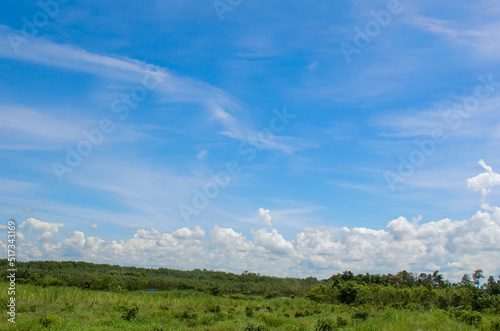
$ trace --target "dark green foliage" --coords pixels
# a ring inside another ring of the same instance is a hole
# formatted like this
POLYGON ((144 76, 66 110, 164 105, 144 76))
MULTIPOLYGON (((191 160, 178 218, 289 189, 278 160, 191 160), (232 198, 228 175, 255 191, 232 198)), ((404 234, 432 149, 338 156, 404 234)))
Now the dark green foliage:
POLYGON ((181 312, 178 316, 179 319, 188 320, 197 319, 198 315, 193 309, 188 308, 181 312))
MULTIPOLYGON (((73 286, 84 289, 111 291, 133 291, 150 289, 165 290, 192 290, 205 291, 215 296, 220 296, 229 294, 238 295, 264 295, 268 298, 289 297, 306 293, 313 287, 322 283, 315 278, 311 277, 305 279, 270 277, 247 272, 241 275, 229 273, 195 269, 191 271, 176 270, 163 268, 151 269, 81 262, 66 261, 62 262, 48 261, 32 261, 30 262, 18 262, 16 266, 18 270, 16 276, 20 284, 27 283, 35 285, 54 286, 73 286)), ((0 277, 5 280, 8 261, 0 258, 0 277)))
POLYGON ((129 308, 123 307, 121 308, 125 311, 124 312, 121 318, 127 321, 131 321, 133 319, 137 317, 138 309, 137 307, 129 308))
POLYGON ((452 313, 452 314, 456 319, 466 323, 470 325, 476 325, 481 321, 482 317, 480 313, 476 311, 471 311, 460 309, 455 309, 452 313))
POLYGON ((246 307, 245 313, 247 317, 253 317, 254 313, 252 308, 250 307, 246 307))
POLYGON ((353 319, 357 319, 366 320, 371 315, 368 312, 364 311, 356 311, 352 316, 353 319))
POLYGON ((304 310, 298 311, 296 311, 294 316, 297 317, 302 317, 309 316, 314 314, 315 313, 307 309, 304 310))
POLYGON ((325 318, 321 318, 317 320, 314 331, 331 331, 335 330, 336 323, 333 320, 325 318))
POLYGON ((349 281, 345 283, 338 285, 339 291, 340 289, 338 297, 340 302, 344 304, 352 304, 356 300, 358 293, 355 283, 349 281))
POLYGON ((348 323, 346 319, 341 316, 338 316, 337 319, 337 327, 341 328, 347 326, 348 323))
POLYGON ((496 319, 496 320, 491 321, 489 326, 489 330, 494 331, 500 331, 500 319, 496 319))
POLYGON ((278 297, 278 293, 277 293, 273 291, 269 291, 264 294, 264 298, 269 299, 275 298, 278 297))
POLYGON ((212 305, 208 306, 205 310, 206 312, 219 313, 221 312, 221 308, 220 305, 212 305))
POLYGON ((446 309, 448 308, 450 303, 450 299, 442 295, 438 297, 438 305, 440 309, 446 309))
POLYGON ((268 329, 264 326, 257 324, 248 324, 245 330, 248 331, 267 331, 268 329))

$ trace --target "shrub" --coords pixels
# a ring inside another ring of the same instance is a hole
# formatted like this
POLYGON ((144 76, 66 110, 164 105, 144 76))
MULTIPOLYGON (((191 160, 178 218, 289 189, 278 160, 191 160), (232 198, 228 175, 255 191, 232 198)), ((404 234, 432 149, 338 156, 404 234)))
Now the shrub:
POLYGON ((253 317, 254 313, 252 308, 250 307, 246 307, 245 313, 247 317, 253 317))
POLYGON ((268 329, 264 326, 257 324, 248 324, 245 330, 248 331, 267 331, 268 329))
POLYGON ((352 282, 349 282, 342 284, 339 286, 339 290, 340 290, 338 298, 341 303, 345 304, 349 304, 353 303, 356 299, 358 294, 358 290, 352 282))
POLYGON ((212 295, 217 296, 221 295, 222 293, 221 289, 216 285, 209 289, 209 293, 212 295))
POLYGON ((264 298, 269 299, 275 298, 279 295, 278 294, 277 292, 273 292, 269 291, 270 292, 266 292, 264 295, 264 298))
POLYGON ((181 319, 188 320, 195 319, 199 316, 198 315, 193 309, 185 309, 185 310, 177 316, 181 319))
POLYGON ((268 313, 262 313, 260 316, 260 317, 265 324, 271 327, 278 327, 284 324, 287 321, 283 318, 285 317, 280 317, 276 315, 268 313))
POLYGON ((297 317, 303 317, 313 315, 313 312, 307 309, 300 311, 296 311, 294 316, 297 317))
POLYGON ((321 318, 317 320, 316 325, 314 330, 317 331, 331 331, 335 329, 335 324, 333 320, 325 318, 321 318))
POLYGON ((352 316, 353 319, 358 319, 365 320, 371 315, 368 312, 364 311, 356 311, 352 316))
POLYGON ((339 328, 347 326, 348 322, 347 321, 344 317, 340 316, 338 316, 337 319, 337 327, 339 327, 339 328))
POLYGON ((125 311, 124 312, 122 316, 122 319, 129 321, 130 321, 135 318, 136 318, 138 310, 138 308, 137 307, 129 308, 123 307, 125 311))
POLYGON ((496 319, 491 322, 489 326, 489 330, 494 331, 500 331, 500 319, 496 319))
POLYGON ((205 312, 220 313, 221 311, 220 305, 212 305, 208 306, 205 310, 205 312))
POLYGON ((479 323, 482 318, 480 313, 476 311, 468 311, 463 310, 459 311, 454 311, 453 314, 457 319, 462 321, 470 325, 480 324, 479 323))

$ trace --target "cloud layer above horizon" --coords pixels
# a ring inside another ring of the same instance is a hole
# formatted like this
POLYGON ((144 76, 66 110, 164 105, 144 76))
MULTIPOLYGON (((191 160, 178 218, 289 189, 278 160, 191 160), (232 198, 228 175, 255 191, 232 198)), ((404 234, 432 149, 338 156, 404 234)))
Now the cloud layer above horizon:
MULTIPOLYGON (((440 270, 444 276, 456 281, 465 273, 481 268, 488 274, 497 275, 500 271, 497 262, 500 257, 500 208, 486 204, 469 219, 461 220, 442 219, 438 221, 419 224, 421 219, 406 220, 403 216, 390 221, 384 230, 345 227, 337 234, 325 227, 306 227, 288 241, 275 228, 270 231, 264 228, 252 232, 251 239, 232 229, 215 225, 207 232, 198 226, 191 229, 183 227, 169 233, 162 233, 152 228, 138 229, 129 240, 107 240, 79 231, 66 233, 62 239, 58 234, 65 224, 47 222, 29 218, 19 225, 17 248, 19 260, 83 260, 92 262, 153 267, 164 267, 182 269, 205 268, 240 273, 245 270, 283 277, 303 277, 312 276, 326 278, 337 272, 348 270, 358 273, 384 273, 405 270, 416 272, 429 272, 440 270)), ((481 160, 485 172, 467 180, 472 189, 481 192, 500 184, 483 178, 497 178, 497 174, 481 160)), ((270 211, 259 208, 258 213, 266 225, 270 225, 270 211)), ((2 251, 6 249, 6 241, 0 240, 2 251)))

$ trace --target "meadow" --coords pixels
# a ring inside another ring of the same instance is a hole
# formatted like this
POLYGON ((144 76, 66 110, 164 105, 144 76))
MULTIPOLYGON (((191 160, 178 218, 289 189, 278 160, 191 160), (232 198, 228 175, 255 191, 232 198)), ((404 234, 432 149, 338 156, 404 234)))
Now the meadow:
MULTIPOLYGON (((0 330, 219 330, 455 330, 500 330, 500 304, 496 292, 491 295, 487 286, 479 288, 469 284, 461 286, 448 285, 435 288, 432 284, 408 286, 399 284, 371 284, 360 281, 362 275, 355 276, 345 272, 323 281, 311 279, 307 280, 282 279, 255 275, 236 275, 216 272, 215 275, 255 280, 281 282, 295 285, 291 291, 285 291, 285 287, 277 288, 278 292, 268 287, 265 293, 253 293, 244 289, 218 287, 214 280, 209 287, 200 279, 194 279, 201 285, 197 287, 181 284, 176 288, 155 291, 114 288, 103 290, 64 285, 61 280, 57 285, 43 284, 43 279, 56 283, 56 272, 48 267, 46 276, 34 276, 41 284, 32 284, 25 277, 16 286, 16 324, 8 323, 5 314, 0 321, 0 330), (461 304, 460 308, 452 307, 457 302, 461 304)), ((2 303, 8 303, 8 282, 0 282, 0 298, 2 303)), ((196 274, 209 276, 210 271, 201 271, 196 274)), ((149 272, 139 268, 135 270, 141 274, 149 272)), ((223 285, 225 280, 219 279, 218 285, 223 285)), ((182 275, 193 275, 193 272, 186 272, 182 275)), ((123 270, 119 267, 113 266, 114 270, 123 270)), ((93 265, 98 269, 104 267, 93 265)))

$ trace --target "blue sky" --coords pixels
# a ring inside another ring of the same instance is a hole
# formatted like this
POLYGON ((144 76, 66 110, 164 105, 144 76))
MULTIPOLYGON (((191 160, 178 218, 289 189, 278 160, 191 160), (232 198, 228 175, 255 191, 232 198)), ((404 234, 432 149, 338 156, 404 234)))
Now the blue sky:
POLYGON ((0 212, 4 220, 15 218, 20 226, 20 259, 75 259, 111 263, 184 268, 209 268, 238 272, 249 270, 273 275, 324 276, 346 269, 362 272, 430 271, 441 269, 451 278, 480 267, 491 273, 500 273, 498 244, 486 240, 483 233, 500 234, 498 181, 500 134, 500 66, 499 1, 460 2, 403 1, 292 1, 271 3, 262 1, 220 2, 120 1, 78 1, 10 1, 0 15, 0 212), (219 183, 211 176, 236 167, 227 185, 219 183), (378 263, 369 262, 374 245, 388 248, 375 253, 378 263), (68 153, 77 153, 83 151, 73 165, 67 163, 68 153), (475 255, 485 257, 482 266, 467 261, 475 255), (198 209, 193 201, 200 193, 206 202, 198 209), (422 234, 434 225, 433 235, 443 241, 422 234), (463 234, 471 231, 477 234, 477 242, 463 234), (395 249, 409 254, 393 256, 395 249), (346 55, 345 47, 355 51, 346 55))

